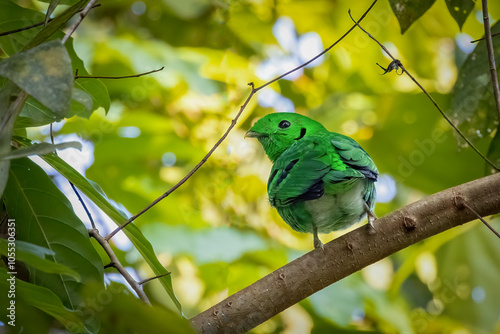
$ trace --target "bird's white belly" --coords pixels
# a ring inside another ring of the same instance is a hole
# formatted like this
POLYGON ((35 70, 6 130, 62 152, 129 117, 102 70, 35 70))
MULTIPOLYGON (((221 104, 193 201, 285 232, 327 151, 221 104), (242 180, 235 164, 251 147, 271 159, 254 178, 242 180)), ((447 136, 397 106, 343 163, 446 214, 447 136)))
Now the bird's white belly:
POLYGON ((352 188, 346 191, 332 194, 326 193, 318 199, 307 201, 305 202, 306 208, 311 214, 314 223, 317 227, 319 233, 328 233, 335 230, 345 229, 355 223, 360 221, 365 214, 365 205, 363 195, 365 184, 364 180, 359 180, 354 184, 352 188))

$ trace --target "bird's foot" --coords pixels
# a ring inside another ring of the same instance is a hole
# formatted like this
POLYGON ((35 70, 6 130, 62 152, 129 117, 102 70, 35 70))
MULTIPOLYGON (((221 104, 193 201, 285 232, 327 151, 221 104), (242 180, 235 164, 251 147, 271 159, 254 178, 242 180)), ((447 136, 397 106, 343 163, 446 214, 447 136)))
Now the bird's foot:
POLYGON ((367 216, 369 224, 370 234, 372 234, 376 233, 376 230, 374 224, 375 220, 377 220, 377 219, 376 215, 372 212, 366 203, 365 204, 365 209, 367 216))
POLYGON ((314 224, 313 226, 313 230, 314 242, 314 248, 317 249, 319 248, 324 249, 324 245, 323 244, 319 238, 317 228, 314 224))
POLYGON ((377 233, 377 230, 375 228, 373 222, 377 219, 375 218, 371 219, 370 217, 368 218, 369 224, 367 225, 368 229, 368 233, 372 235, 377 233))
POLYGON ((324 244, 318 239, 320 238, 314 240, 314 248, 317 249, 324 249, 324 244))

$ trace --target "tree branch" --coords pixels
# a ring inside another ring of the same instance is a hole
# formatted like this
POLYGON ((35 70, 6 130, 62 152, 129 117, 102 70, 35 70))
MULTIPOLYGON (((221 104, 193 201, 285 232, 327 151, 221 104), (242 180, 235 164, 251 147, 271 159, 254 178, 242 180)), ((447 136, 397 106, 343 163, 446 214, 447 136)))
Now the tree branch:
MULTIPOLYGON (((359 25, 359 19, 357 23, 352 16, 349 9, 349 15, 352 21, 355 22, 355 25, 366 34, 381 47, 386 54, 393 60, 385 70, 384 74, 393 70, 400 68, 423 92, 430 100, 433 104, 438 110, 442 116, 450 125, 464 140, 481 158, 493 168, 497 171, 500 171, 500 168, 496 166, 493 162, 474 146, 473 144, 463 133, 451 120, 441 108, 431 95, 427 92, 424 88, 408 71, 403 65, 400 60, 394 58, 387 48, 368 32, 359 25)), ((378 64, 378 66, 383 67, 378 64)))
POLYGON ((375 221, 376 233, 370 233, 367 224, 324 245, 324 250, 316 249, 291 262, 191 319, 192 326, 200 333, 243 333, 260 324, 312 294, 369 265, 417 242, 475 219, 475 215, 457 202, 460 197, 482 216, 486 216, 500 212, 500 173, 492 175, 457 186, 432 195, 389 214, 375 221))
POLYGON ((138 74, 125 76, 79 76, 78 73, 78 69, 77 69, 75 74, 74 79, 88 78, 93 79, 118 79, 135 78, 150 74, 164 70, 164 66, 161 68, 138 74))
POLYGON ((330 50, 349 34, 356 26, 360 22, 365 18, 368 13, 374 6, 378 0, 374 0, 370 6, 361 17, 352 27, 331 45, 316 56, 299 66, 265 83, 259 87, 255 88, 253 82, 248 84, 252 89, 249 95, 226 131, 222 136, 200 162, 182 179, 175 185, 151 203, 141 211, 127 220, 125 223, 119 226, 106 237, 106 240, 110 240, 113 236, 141 215, 147 211, 159 202, 168 196, 187 181, 209 158, 225 139, 236 124, 240 116, 252 98, 258 91, 292 73, 306 66, 330 50))
POLYGON ((150 305, 150 301, 142 289, 140 285, 130 274, 119 261, 107 240, 102 237, 97 229, 89 229, 88 231, 90 236, 94 238, 102 247, 109 257, 111 262, 107 267, 113 267, 117 269, 120 274, 121 274, 143 302, 150 305))
POLYGON ((489 17, 487 0, 482 0, 482 6, 485 35, 487 51, 488 55, 491 78, 493 91, 498 113, 498 119, 500 123, 500 92, 498 79, 495 61, 493 44, 492 40, 492 36, 489 21, 489 17))

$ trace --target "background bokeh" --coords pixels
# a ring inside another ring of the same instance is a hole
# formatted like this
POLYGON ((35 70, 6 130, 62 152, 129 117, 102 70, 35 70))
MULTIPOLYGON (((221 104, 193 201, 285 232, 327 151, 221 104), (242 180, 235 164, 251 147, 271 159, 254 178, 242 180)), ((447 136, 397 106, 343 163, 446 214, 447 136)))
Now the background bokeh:
MULTIPOLYGON (((59 152, 61 157, 100 186, 111 200, 124 211, 135 214, 177 182, 204 156, 225 131, 251 89, 246 84, 253 81, 257 86, 302 63, 330 45, 352 25, 347 10, 357 19, 372 1, 185 0, 139 1, 107 1, 91 12, 74 36, 74 49, 92 75, 105 76, 128 75, 165 67, 163 71, 137 78, 102 81, 110 96, 110 106, 87 112, 54 125, 56 143, 77 139, 85 145, 82 152, 71 149, 59 152)), ((255 120, 273 111, 297 112, 318 120, 330 130, 353 137, 370 153, 381 173, 376 211, 379 217, 427 195, 484 176, 485 163, 459 140, 425 95, 407 76, 384 72, 375 63, 387 66, 390 61, 373 41, 357 29, 331 51, 307 67, 264 89, 251 101, 233 131, 205 165, 186 184, 135 221, 155 249, 162 264, 172 272, 173 285, 187 317, 191 317, 312 249, 312 236, 293 232, 269 205, 266 194, 267 177, 271 166, 258 142, 243 138, 255 120)), ((375 264, 319 292, 254 329, 252 333, 500 333, 499 241, 476 221, 421 242, 375 264)), ((403 34, 387 0, 380 0, 361 24, 394 54, 451 116, 462 104, 455 93, 459 70, 475 46, 469 41, 483 36, 482 15, 479 2, 460 31, 443 1, 438 1, 403 34)), ((122 233, 112 240, 120 259, 137 277, 145 278, 154 275, 122 233)), ((460 119, 461 127, 485 153, 499 121, 494 119, 486 126, 460 119)), ((36 159, 71 199, 75 210, 87 224, 88 219, 66 181, 36 159)), ((174 308, 158 282, 153 281, 144 286, 152 301, 174 308)), ((87 201, 103 235, 115 226, 91 202, 87 201)), ((49 132, 47 126, 28 128, 28 137, 47 142, 49 132)), ((500 2, 490 1, 491 21, 500 20, 500 2)), ((19 1, 22 6, 44 9, 47 3, 19 1)), ((346 231, 320 237, 325 243, 346 231)), ((121 280, 118 274, 108 274, 110 280, 121 280)), ((492 225, 500 229, 500 223, 492 219, 492 225)))

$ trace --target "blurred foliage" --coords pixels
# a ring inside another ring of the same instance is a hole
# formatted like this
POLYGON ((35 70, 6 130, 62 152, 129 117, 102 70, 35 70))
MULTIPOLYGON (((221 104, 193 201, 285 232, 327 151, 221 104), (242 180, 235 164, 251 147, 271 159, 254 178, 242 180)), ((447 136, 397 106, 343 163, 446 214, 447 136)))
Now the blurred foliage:
MULTIPOLYGON (((485 163, 470 148, 464 147, 424 94, 405 76, 382 73, 376 63, 386 66, 391 62, 374 42, 357 29, 319 61, 261 91, 248 105, 236 127, 204 166, 185 184, 138 219, 135 224, 113 238, 113 246, 121 262, 142 279, 170 270, 170 275, 143 285, 154 306, 148 309, 119 284, 109 268, 103 276, 102 265, 110 261, 99 245, 82 237, 90 223, 65 178, 80 189, 103 235, 161 195, 197 164, 227 128, 249 92, 248 83, 263 84, 272 73, 281 74, 307 59, 314 49, 305 42, 315 32, 325 48, 352 26, 347 10, 357 19, 372 1, 228 0, 150 1, 122 0, 95 7, 63 48, 55 40, 65 36, 60 29, 87 1, 0 0, 0 33, 45 21, 52 10, 54 19, 46 25, 0 37, 0 120, 7 130, 0 134, 0 156, 9 155, 11 133, 15 133, 15 147, 36 150, 35 142, 50 142, 48 124, 54 121, 55 143, 77 140, 84 144, 81 152, 71 148, 34 160, 43 170, 25 158, 12 160, 11 174, 3 200, 10 218, 17 218, 19 256, 31 272, 50 277, 42 281, 36 276, 18 283, 17 319, 27 333, 43 333, 54 327, 76 332, 125 333, 189 332, 188 323, 178 314, 174 290, 188 319, 311 249, 312 237, 293 232, 269 205, 265 191, 270 165, 258 143, 242 138, 255 120, 272 111, 296 111, 322 122, 328 129, 354 137, 369 152, 387 182, 379 182, 379 194, 391 195, 376 206, 378 217, 430 194, 484 176, 485 163), (30 227, 28 214, 36 221, 42 216, 53 222, 66 214, 71 222, 62 236, 62 223, 40 224, 48 233, 45 241, 26 234, 30 227), (150 75, 118 80, 68 79, 68 75, 123 76, 145 72, 165 66, 164 70, 150 75), (30 193, 39 210, 48 212, 25 211, 15 196, 21 192, 30 193), (65 285, 83 302, 72 305, 57 284, 65 285), (31 95, 17 111, 12 104, 22 88, 31 95), (29 67, 41 50, 53 52, 53 57, 43 56, 36 67, 29 67), (4 115, 18 111, 20 116, 7 122, 4 115), (32 70, 16 71, 13 65, 32 70)), ((252 333, 500 333, 496 263, 500 261, 498 241, 483 226, 474 222, 423 241, 373 265, 321 291, 254 329, 252 333)), ((484 34, 479 1, 430 1, 380 0, 361 24, 396 56, 481 150, 500 163, 498 117, 493 102, 484 43, 469 44, 484 34)), ((500 2, 490 1, 491 19, 500 20, 500 2)), ((0 269, 2 310, 6 299, 5 269, 0 269)), ((0 172, 9 173, 8 164, 0 160, 0 172)), ((340 233, 322 236, 323 242, 337 237, 340 233)), ((493 226, 500 230, 498 219, 490 219, 493 226)), ((8 322, 3 312, 0 321, 8 322)))

